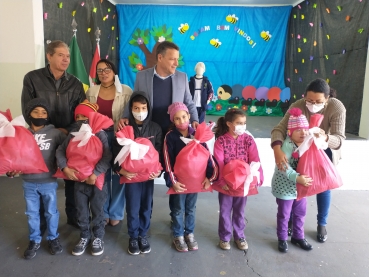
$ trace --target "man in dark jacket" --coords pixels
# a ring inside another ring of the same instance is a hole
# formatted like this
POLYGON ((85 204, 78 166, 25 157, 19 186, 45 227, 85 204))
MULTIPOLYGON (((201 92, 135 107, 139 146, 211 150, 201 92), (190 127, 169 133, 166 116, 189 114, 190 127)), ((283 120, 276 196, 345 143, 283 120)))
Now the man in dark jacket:
MULTIPOLYGON (((29 119, 25 114, 25 110, 29 101, 34 98, 43 98, 47 100, 50 108, 50 112, 49 116, 51 124, 66 134, 73 128, 74 118, 74 111, 77 105, 82 102, 86 98, 82 83, 74 76, 66 72, 70 62, 70 55, 68 45, 61 41, 57 40, 48 44, 46 50, 46 56, 49 63, 45 68, 34 70, 26 74, 24 78, 21 100, 22 112, 27 123, 30 124, 29 119)), ((68 220, 67 224, 76 225, 75 215, 74 192, 74 182, 65 180, 66 212, 68 220)))

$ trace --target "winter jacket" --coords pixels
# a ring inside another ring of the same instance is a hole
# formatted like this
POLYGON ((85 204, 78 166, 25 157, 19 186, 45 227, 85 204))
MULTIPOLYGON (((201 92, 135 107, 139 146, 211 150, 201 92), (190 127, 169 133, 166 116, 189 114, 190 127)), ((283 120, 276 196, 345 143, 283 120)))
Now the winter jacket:
MULTIPOLYGON (((207 77, 205 76, 203 76, 203 78, 201 88, 201 107, 203 111, 206 111, 207 106, 207 102, 211 100, 213 96, 213 88, 211 83, 207 77)), ((190 92, 192 96, 192 99, 194 99, 195 89, 195 81, 196 75, 191 77, 190 76, 189 86, 190 92)))
POLYGON ((60 86, 57 91, 54 78, 49 70, 48 65, 44 68, 34 70, 26 74, 23 81, 23 86, 21 100, 22 112, 26 121, 30 126, 30 121, 28 117, 25 113, 26 106, 29 101, 34 98, 43 98, 48 101, 50 108, 50 122, 57 128, 64 128, 69 131, 73 128, 72 124, 74 123, 74 111, 77 105, 83 101, 86 97, 82 84, 76 77, 65 72, 62 78, 60 86))
POLYGON ((33 135, 39 147, 44 160, 49 172, 33 174, 22 174, 23 180, 27 182, 40 183, 46 183, 55 182, 57 178, 53 178, 52 175, 55 174, 57 168, 56 163, 55 153, 58 146, 62 144, 66 137, 64 133, 57 129, 51 124, 47 125, 35 132, 30 128, 28 129, 33 135))

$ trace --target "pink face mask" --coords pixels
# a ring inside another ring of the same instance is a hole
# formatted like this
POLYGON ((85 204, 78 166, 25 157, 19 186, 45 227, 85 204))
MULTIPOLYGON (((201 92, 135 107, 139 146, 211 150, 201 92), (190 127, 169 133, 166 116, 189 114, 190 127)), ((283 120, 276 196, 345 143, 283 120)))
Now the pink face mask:
POLYGON ((176 125, 176 128, 183 131, 187 129, 188 129, 189 125, 189 122, 186 122, 176 125))

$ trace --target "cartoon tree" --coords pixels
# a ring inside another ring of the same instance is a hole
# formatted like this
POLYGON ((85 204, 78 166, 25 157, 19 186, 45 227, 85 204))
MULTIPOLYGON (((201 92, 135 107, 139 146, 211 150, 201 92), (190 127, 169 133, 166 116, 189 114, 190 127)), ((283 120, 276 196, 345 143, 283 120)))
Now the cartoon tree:
MULTIPOLYGON (((154 26, 150 32, 149 29, 143 30, 137 28, 133 34, 132 38, 129 42, 131 45, 138 46, 144 54, 146 61, 146 65, 144 65, 139 56, 134 52, 128 57, 130 66, 133 72, 136 72, 145 69, 153 67, 156 63, 156 49, 159 44, 164 41, 168 41, 172 42, 172 38, 173 34, 172 31, 172 27, 167 29, 165 23, 163 26, 158 28, 155 27, 154 26), (147 46, 151 37, 152 36, 155 42, 156 42, 151 53, 147 46)), ((181 54, 178 63, 178 68, 184 65, 183 58, 181 54)))

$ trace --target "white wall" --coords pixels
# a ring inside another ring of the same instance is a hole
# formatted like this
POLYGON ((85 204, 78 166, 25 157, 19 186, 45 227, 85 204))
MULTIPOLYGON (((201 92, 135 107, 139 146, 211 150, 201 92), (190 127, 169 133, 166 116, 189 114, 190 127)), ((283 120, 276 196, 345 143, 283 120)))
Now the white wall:
POLYGON ((24 75, 30 71, 44 66, 44 40, 43 17, 43 11, 42 0, 0 0, 0 7, 1 14, 0 19, 0 106, 0 110, 4 111, 8 108, 11 110, 13 117, 17 116, 21 114, 21 106, 20 101, 24 75), (14 7, 18 7, 15 15, 14 7))
POLYGON ((366 139, 369 139, 369 49, 368 47, 368 52, 366 66, 365 79, 363 93, 363 97, 361 114, 361 118, 359 130, 359 136, 366 139))

